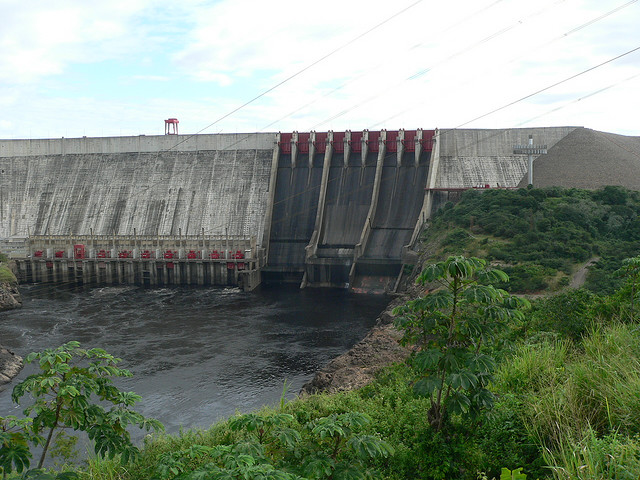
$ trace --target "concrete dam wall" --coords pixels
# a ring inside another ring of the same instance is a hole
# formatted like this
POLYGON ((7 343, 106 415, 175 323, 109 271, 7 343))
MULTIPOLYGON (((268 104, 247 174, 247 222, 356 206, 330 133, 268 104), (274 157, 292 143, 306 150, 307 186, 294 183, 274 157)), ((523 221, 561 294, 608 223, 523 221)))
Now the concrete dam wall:
MULTIPOLYGON (((95 145, 95 151, 80 153, 76 147, 72 153, 0 156, 0 238, 33 235, 62 234, 131 235, 135 232, 144 235, 171 235, 200 233, 262 236, 273 144, 271 138, 271 148, 255 149, 182 150, 128 151, 139 146, 119 144, 111 139, 105 139, 105 145, 95 145)), ((57 147, 71 149, 68 140, 57 147)), ((156 137, 160 148, 166 137, 156 137)), ((77 139, 76 146, 82 144, 82 139, 77 139)))
MULTIPOLYGON (((318 132, 303 133, 128 137, 0 141, 0 250, 26 237, 72 235, 115 239, 90 251, 104 251, 135 261, 145 251, 158 256, 167 251, 183 262, 203 260, 238 265, 238 258, 212 256, 214 251, 203 239, 216 237, 219 244, 230 237, 255 247, 251 254, 262 279, 299 282, 303 286, 339 286, 361 291, 391 291, 420 229, 447 188, 470 188, 479 184, 514 188, 526 173, 526 157, 513 155, 511 147, 532 134, 550 146, 573 130, 569 128, 493 130, 318 132), (114 237, 133 238, 136 245, 128 247, 114 237), (158 237, 155 252, 152 238, 158 237)), ((174 278, 164 262, 165 279, 174 278)), ((73 254, 60 246, 61 257, 73 254)), ((166 263, 173 265, 173 258, 165 257, 166 263)), ((48 250, 42 247, 40 253, 46 256, 48 250)))

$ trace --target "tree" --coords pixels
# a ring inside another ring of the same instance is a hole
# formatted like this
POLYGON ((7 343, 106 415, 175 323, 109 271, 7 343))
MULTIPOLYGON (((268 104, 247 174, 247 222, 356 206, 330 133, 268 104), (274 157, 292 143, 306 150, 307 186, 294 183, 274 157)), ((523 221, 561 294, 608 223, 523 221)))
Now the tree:
POLYGON ((363 434, 362 430, 371 420, 366 414, 350 412, 322 417, 308 423, 303 427, 296 423, 293 416, 281 413, 273 415, 248 414, 232 418, 228 424, 232 431, 245 434, 243 440, 229 445, 217 445, 213 446, 193 445, 186 449, 162 455, 159 459, 156 471, 159 480, 235 479, 252 480, 281 480, 326 479, 363 480, 378 477, 369 464, 376 459, 388 458, 395 450, 386 442, 376 436, 363 434))
POLYGON ((628 293, 630 300, 630 317, 633 322, 635 319, 635 302, 640 284, 640 256, 627 258, 622 261, 622 267, 616 271, 616 274, 624 278, 626 282, 626 289, 625 287, 621 290, 623 294, 628 293))
MULTIPOLYGON (((28 393, 35 400, 33 404, 25 408, 24 414, 32 420, 23 424, 23 432, 29 432, 31 443, 42 443, 43 449, 37 467, 42 468, 55 431, 62 428, 85 431, 94 443, 96 455, 112 458, 120 453, 123 463, 139 452, 132 443, 126 427, 133 425, 155 431, 164 429, 162 424, 156 420, 146 418, 132 408, 142 398, 132 392, 123 392, 113 385, 113 378, 133 376, 129 371, 118 367, 119 360, 100 348, 81 349, 78 342, 73 341, 56 348, 28 355, 25 363, 38 363, 40 371, 28 377, 14 388, 12 398, 17 404, 28 393)), ((30 454, 23 457, 23 464, 29 465, 30 454)))
POLYGON ((451 256, 446 260, 426 266, 415 282, 422 285, 437 283, 440 288, 393 310, 397 318, 395 324, 403 333, 402 344, 415 346, 409 361, 418 373, 418 378, 414 384, 415 393, 429 397, 431 401, 428 417, 431 424, 436 430, 441 430, 448 415, 452 413, 468 414, 474 419, 480 415, 481 411, 493 407, 494 395, 487 389, 495 366, 495 359, 482 349, 494 338, 496 331, 510 319, 523 319, 522 309, 529 307, 529 302, 494 287, 491 283, 508 282, 508 275, 501 270, 486 268, 486 261, 475 257, 451 256))
POLYGON ((31 434, 31 418, 18 418, 14 416, 7 417, 0 417, 0 472, 2 472, 4 478, 13 471, 21 473, 29 467, 30 460, 32 457, 29 446, 30 442, 37 443, 40 438, 31 434))

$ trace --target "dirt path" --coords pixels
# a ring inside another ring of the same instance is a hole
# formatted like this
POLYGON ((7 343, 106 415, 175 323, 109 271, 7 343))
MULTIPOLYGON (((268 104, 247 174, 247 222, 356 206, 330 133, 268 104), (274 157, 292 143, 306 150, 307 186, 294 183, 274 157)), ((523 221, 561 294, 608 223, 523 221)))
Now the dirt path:
POLYGON ((585 282, 587 273, 589 267, 596 263, 601 257, 594 257, 589 260, 584 264, 573 274, 572 279, 570 283, 570 287, 574 289, 580 288, 585 282))

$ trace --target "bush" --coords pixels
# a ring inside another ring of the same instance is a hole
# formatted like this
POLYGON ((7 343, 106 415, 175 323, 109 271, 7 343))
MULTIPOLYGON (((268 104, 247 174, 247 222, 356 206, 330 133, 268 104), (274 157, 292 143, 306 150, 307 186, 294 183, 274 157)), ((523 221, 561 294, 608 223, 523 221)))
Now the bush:
POLYGON ((6 265, 0 264, 0 283, 7 283, 13 285, 17 284, 17 280, 15 276, 12 272, 6 265))
POLYGON ((593 310, 597 302, 597 296, 583 289, 569 290, 534 302, 529 319, 529 329, 535 331, 557 332, 564 338, 577 341, 592 328, 594 319, 593 310))
POLYGON ((468 244, 470 240, 470 235, 465 229, 457 228, 447 234, 445 238, 442 243, 444 246, 448 246, 460 250, 464 249, 468 244))
POLYGON ((527 292, 535 292, 545 289, 549 286, 548 279, 556 274, 556 270, 548 267, 544 267, 537 264, 529 263, 506 268, 502 269, 509 275, 509 282, 502 283, 495 285, 499 288, 502 288, 510 292, 516 292, 520 293, 527 292))

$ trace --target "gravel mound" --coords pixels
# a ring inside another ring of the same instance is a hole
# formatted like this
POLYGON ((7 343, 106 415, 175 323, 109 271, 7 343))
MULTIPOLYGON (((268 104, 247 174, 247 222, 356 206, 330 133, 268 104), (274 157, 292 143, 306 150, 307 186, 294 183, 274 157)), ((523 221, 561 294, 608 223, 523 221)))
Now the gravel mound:
MULTIPOLYGON (((570 188, 597 189, 609 185, 618 185, 634 190, 640 190, 640 137, 632 137, 603 132, 585 128, 577 128, 550 148, 547 155, 542 155, 534 160, 534 186, 538 188, 552 186, 560 186, 570 188)), ((527 182, 526 174, 517 187, 526 187, 527 182)))

